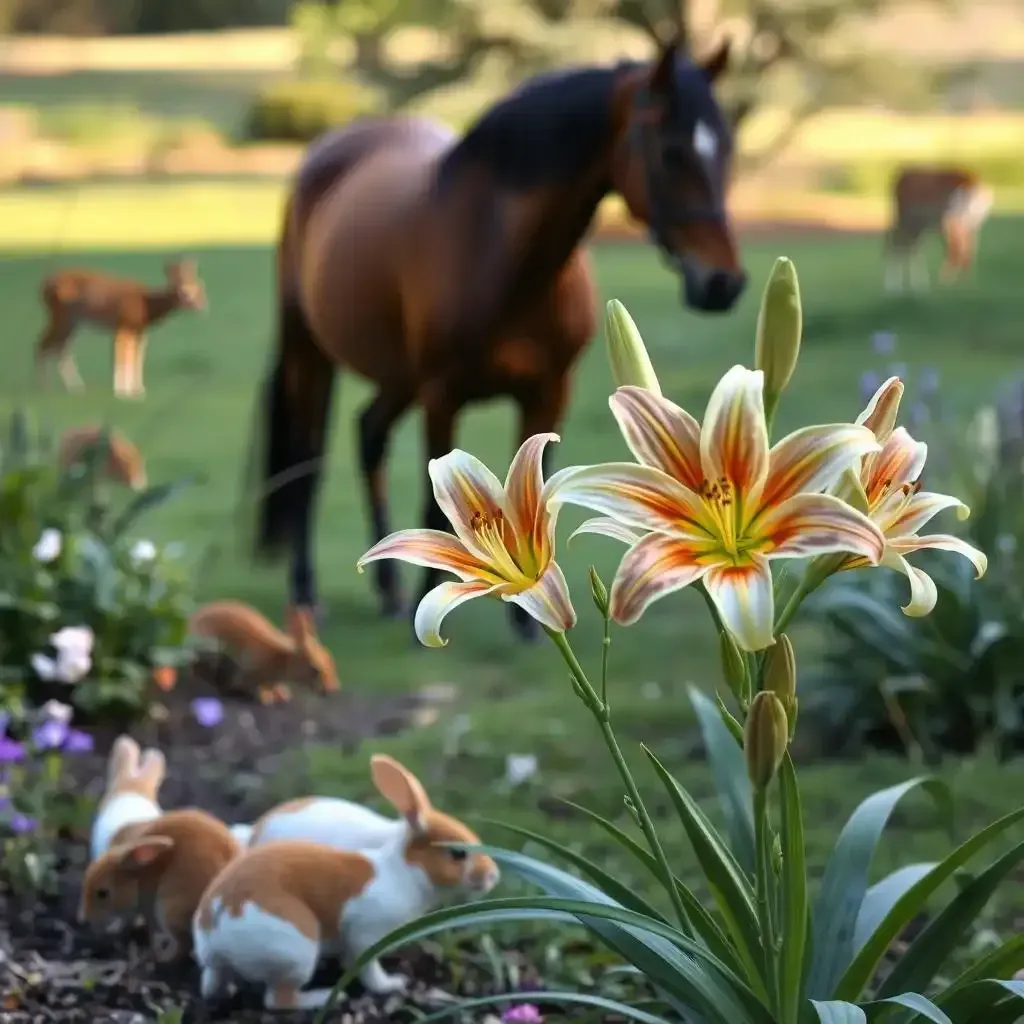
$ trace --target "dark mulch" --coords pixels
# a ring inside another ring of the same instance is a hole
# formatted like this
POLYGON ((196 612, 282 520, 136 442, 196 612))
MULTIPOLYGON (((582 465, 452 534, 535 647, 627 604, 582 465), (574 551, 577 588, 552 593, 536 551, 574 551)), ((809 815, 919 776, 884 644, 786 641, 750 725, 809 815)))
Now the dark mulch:
MULTIPOLYGON (((309 1020, 309 1014, 273 1014, 263 1011, 260 992, 242 992, 231 1000, 212 1007, 199 1004, 196 966, 169 967, 152 961, 145 934, 100 937, 74 924, 81 877, 87 856, 87 836, 69 837, 61 843, 57 892, 36 899, 0 890, 0 1020, 2 1024, 153 1021, 162 1008, 183 1007, 186 1021, 227 1020, 244 1022, 309 1020)), ((431 705, 451 696, 443 693, 373 698, 344 692, 328 697, 299 693, 292 702, 266 707, 245 699, 227 698, 222 723, 206 729, 195 720, 190 701, 213 691, 196 679, 187 679, 165 697, 155 716, 127 731, 143 746, 158 746, 167 756, 168 774, 160 796, 164 807, 201 806, 229 822, 254 820, 274 799, 264 790, 264 780, 292 761, 301 770, 296 753, 312 742, 354 749, 362 740, 418 725, 435 715, 431 705)), ((436 1008, 445 1001, 451 974, 438 954, 423 946, 387 966, 415 979, 409 995, 381 1001, 360 993, 357 987, 330 1018, 339 1022, 412 1021, 417 1016, 411 1007, 436 1008)), ((95 753, 67 761, 75 790, 98 794, 101 789, 107 755, 118 730, 97 728, 95 753)), ((338 977, 340 966, 325 963, 315 985, 329 985, 338 977)), ((486 981, 459 974, 460 995, 470 994, 486 981)), ((296 775, 292 792, 302 792, 303 780, 296 775)))

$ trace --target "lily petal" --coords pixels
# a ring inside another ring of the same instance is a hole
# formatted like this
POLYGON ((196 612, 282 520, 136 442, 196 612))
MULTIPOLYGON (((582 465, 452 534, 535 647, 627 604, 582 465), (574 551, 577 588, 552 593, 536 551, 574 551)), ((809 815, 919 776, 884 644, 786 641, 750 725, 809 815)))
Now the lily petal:
POLYGON ((522 591, 502 595, 503 600, 517 605, 543 625, 556 632, 563 632, 573 627, 576 622, 576 614, 572 605, 568 586, 562 571, 556 562, 550 562, 546 569, 534 585, 522 591))
POLYGON ((702 552, 673 537, 652 534, 640 540, 623 557, 611 587, 609 608, 611 619, 626 626, 637 621, 650 604, 699 580, 708 572, 709 567, 698 563, 702 552))
MULTIPOLYGON (((486 561, 489 554, 478 547, 472 525, 474 516, 482 516, 492 522, 499 518, 506 519, 502 484, 489 468, 473 455, 460 449, 454 449, 446 455, 429 461, 428 470, 436 500, 458 536, 469 550, 486 561)), ((514 525, 506 522, 506 529, 511 533, 514 525)))
POLYGON ((888 542, 889 549, 896 554, 903 555, 926 549, 950 551, 961 555, 969 560, 974 566, 977 578, 981 578, 987 570, 988 560, 986 554, 959 538, 949 535, 929 535, 923 536, 905 536, 890 538, 888 542))
POLYGON ((928 574, 914 566, 905 558, 890 549, 886 554, 883 564, 906 575, 910 586, 910 601, 900 609, 909 617, 924 617, 931 613, 937 602, 937 590, 934 582, 928 574))
POLYGON ((610 396, 609 404, 629 449, 640 464, 659 469, 694 491, 699 491, 704 477, 700 455, 700 426, 695 418, 671 401, 644 388, 623 385, 610 396))
POLYGON ((488 580, 493 584, 500 581, 477 556, 468 550, 461 540, 447 532, 427 529, 409 529, 392 533, 370 548, 357 562, 357 571, 362 572, 366 564, 383 559, 397 559, 425 567, 439 569, 453 573, 463 580, 488 580))
POLYGON ((904 386, 899 377, 893 376, 884 381, 874 394, 865 408, 857 418, 856 424, 865 426, 871 430, 880 444, 884 445, 894 429, 902 396, 904 392, 904 386))
POLYGON ((919 492, 911 497, 896 514, 887 519, 882 515, 876 517, 884 532, 890 535, 907 536, 916 533, 941 511, 951 508, 956 508, 959 519, 967 519, 970 510, 967 505, 954 496, 930 492, 919 492))
POLYGON ((868 453, 880 450, 880 446, 868 428, 851 424, 834 424, 808 427, 793 432, 782 439, 771 449, 768 474, 761 498, 764 505, 776 505, 799 493, 825 490, 834 485, 855 460, 868 453))
POLYGON ((893 431, 878 454, 874 458, 866 476, 865 489, 873 505, 885 494, 897 492, 905 484, 913 484, 920 476, 927 459, 927 444, 914 440, 904 427, 899 427, 893 431))
POLYGON ((504 490, 506 507, 515 527, 522 537, 532 537, 536 550, 550 546, 543 520, 543 508, 540 501, 544 486, 543 456, 548 443, 560 441, 556 433, 539 433, 526 439, 518 450, 512 461, 506 479, 504 490))
POLYGON ((616 520, 609 517, 598 517, 587 520, 576 529, 569 537, 567 543, 571 541, 579 535, 586 534, 602 535, 631 545, 635 544, 641 540, 642 535, 616 520))
POLYGON ((719 614, 723 625, 734 637, 741 648, 747 651, 758 651, 771 646, 774 641, 774 586, 770 565, 765 558, 753 554, 749 563, 739 566, 714 566, 705 577, 705 586, 719 614))
POLYGON ((701 501, 691 490, 659 470, 630 463, 609 463, 586 467, 578 467, 566 473, 555 474, 560 479, 549 500, 554 504, 572 504, 609 516, 628 526, 643 530, 653 530, 698 540, 706 539, 708 534, 699 524, 701 501))
POLYGON ((428 647, 443 647, 449 642, 440 636, 439 629, 446 616, 459 606, 475 598, 489 595, 498 588, 483 581, 467 581, 461 582, 447 581, 434 588, 423 597, 417 607, 414 618, 414 631, 421 644, 428 647))
POLYGON ((885 536, 872 520, 835 496, 824 494, 797 494, 781 505, 771 509, 756 523, 756 531, 771 540, 772 545, 767 557, 810 557, 823 554, 846 552, 864 557, 872 566, 880 563, 885 547, 885 536))
POLYGON ((711 394, 701 432, 700 447, 703 476, 712 483, 727 479, 738 493, 745 494, 763 484, 768 472, 769 448, 763 401, 763 372, 736 365, 727 372, 711 394))

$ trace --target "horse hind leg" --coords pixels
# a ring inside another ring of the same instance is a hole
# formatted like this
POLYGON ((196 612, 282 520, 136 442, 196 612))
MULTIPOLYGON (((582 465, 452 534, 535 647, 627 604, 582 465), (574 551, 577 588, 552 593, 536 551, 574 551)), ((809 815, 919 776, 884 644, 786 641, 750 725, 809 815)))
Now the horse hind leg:
MULTIPOLYGON (((415 397, 409 389, 402 387, 395 389, 381 389, 360 414, 358 422, 358 436, 359 456, 371 526, 371 543, 376 544, 391 532, 387 493, 386 462, 391 432, 395 424, 408 409, 415 397)), ((375 583, 380 599, 382 614, 390 619, 402 615, 403 607, 398 570, 394 559, 383 559, 374 563, 375 583)))

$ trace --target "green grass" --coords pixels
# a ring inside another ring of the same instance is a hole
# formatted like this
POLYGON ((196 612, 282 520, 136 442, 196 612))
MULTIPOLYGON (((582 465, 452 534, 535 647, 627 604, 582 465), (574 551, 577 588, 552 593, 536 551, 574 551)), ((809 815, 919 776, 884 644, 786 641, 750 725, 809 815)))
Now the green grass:
MULTIPOLYGON (((407 624, 379 621, 368 578, 356 575, 353 564, 369 542, 355 465, 352 421, 370 393, 362 381, 342 381, 325 490, 319 513, 316 559, 330 620, 325 630, 345 688, 361 694, 405 691, 433 683, 454 683, 458 697, 436 725, 344 756, 333 749, 314 753, 311 770, 316 789, 368 797, 366 757, 372 748, 394 751, 422 773, 439 806, 470 817, 491 816, 551 832, 618 866, 613 850, 551 799, 565 796, 614 817, 621 809, 620 790, 603 756, 595 727, 573 696, 557 655, 547 647, 517 647, 500 605, 477 601, 454 614, 445 628, 452 642, 440 653, 414 647, 407 624), (502 782, 506 755, 536 754, 541 769, 536 781, 512 792, 502 782)), ((809 241, 791 238, 745 247, 753 285, 734 316, 706 319, 681 311, 677 284, 645 246, 600 246, 595 250, 602 295, 619 297, 631 310, 650 347, 665 391, 700 416, 713 383, 734 361, 750 362, 758 296, 773 258, 785 253, 797 264, 805 306, 805 340, 800 365, 780 414, 779 430, 814 421, 848 420, 859 411, 858 375, 879 365, 869 342, 874 330, 896 331, 900 344, 893 358, 909 367, 938 366, 948 391, 964 409, 984 399, 1019 366, 1019 268, 1024 251, 1021 221, 1001 220, 987 226, 975 279, 921 298, 890 298, 880 290, 879 240, 869 237, 809 241)), ((208 484, 155 514, 148 527, 156 538, 185 540, 196 560, 199 598, 241 597, 279 618, 285 602, 284 572, 253 568, 245 549, 245 525, 239 505, 256 393, 270 346, 272 255, 267 248, 202 250, 199 261, 211 301, 209 314, 178 317, 153 333, 146 370, 147 401, 118 403, 110 396, 110 342, 94 333, 79 338, 75 351, 89 390, 84 396, 48 395, 31 405, 57 427, 108 416, 144 449, 153 481, 200 469, 208 484)), ((662 601, 634 628, 614 632, 610 681, 614 715, 632 762, 642 769, 637 743, 643 739, 704 798, 711 792, 707 774, 690 756, 694 742, 686 685, 713 686, 717 673, 705 609, 695 593, 662 601)), ((159 279, 161 255, 151 252, 92 251, 33 257, 15 253, 5 263, 2 291, 5 336, 0 414, 22 404, 29 385, 32 344, 41 324, 37 282, 57 261, 159 279)), ((908 764, 875 758, 852 764, 809 767, 804 773, 813 863, 819 865, 841 819, 867 791, 912 774, 908 764)), ((600 342, 581 363, 556 459, 562 465, 626 457, 605 402, 612 386, 600 342)), ((585 579, 591 562, 610 580, 620 548, 601 538, 582 538, 561 556, 581 617, 571 639, 591 666, 601 637, 585 579)), ((395 529, 416 524, 422 479, 419 417, 410 415, 395 435, 389 473, 395 529)), ((947 769, 961 795, 964 824, 985 821, 1017 804, 1000 768, 983 758, 947 769)), ((458 440, 503 475, 514 446, 512 409, 502 403, 466 414, 458 440)), ((916 804, 900 815, 883 859, 886 864, 942 854, 947 841, 916 804)), ((643 781, 661 817, 667 812, 648 771, 643 781)), ((295 793, 295 775, 269 783, 276 794, 295 793)), ((688 866, 678 835, 669 835, 673 857, 688 866)), ((406 588, 420 584, 418 571, 404 570, 406 588)), ((562 537, 581 516, 566 512, 562 537)))

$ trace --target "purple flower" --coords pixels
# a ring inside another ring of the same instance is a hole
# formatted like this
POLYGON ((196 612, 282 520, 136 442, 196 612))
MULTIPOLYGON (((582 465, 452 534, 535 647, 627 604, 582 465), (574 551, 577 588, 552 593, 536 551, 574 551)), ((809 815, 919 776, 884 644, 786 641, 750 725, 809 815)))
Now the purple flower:
POLYGON ((49 719, 35 729, 32 735, 33 746, 41 750, 55 749, 59 748, 64 744, 69 732, 67 724, 55 719, 49 719))
POLYGON ((11 817, 9 823, 11 829, 14 833, 19 835, 28 833, 34 831, 37 826, 36 820, 19 812, 15 812, 11 817))
POLYGON ((65 739, 63 748, 65 752, 72 753, 87 753, 92 751, 94 746, 93 738, 89 733, 75 729, 70 729, 65 739))
POLYGON ((878 374, 873 371, 867 370, 861 374, 859 385, 861 399, 865 402, 869 401, 875 393, 882 382, 878 374))
POLYGON ((543 1018, 539 1009, 536 1005, 529 1003, 524 1003, 511 1006, 503 1013, 500 1019, 503 1024, 542 1024, 543 1018))
POLYGON ((205 728, 212 728, 216 726, 223 720, 224 710, 222 702, 213 696, 203 698, 195 698, 191 703, 191 708, 197 722, 205 728))
POLYGON ((896 336, 893 332, 887 331, 876 331, 872 337, 872 343, 874 351, 880 354, 888 354, 894 351, 896 343, 896 336))
POLYGON ((11 763, 23 761, 25 754, 25 749, 23 744, 6 737, 0 737, 0 763, 11 763))

